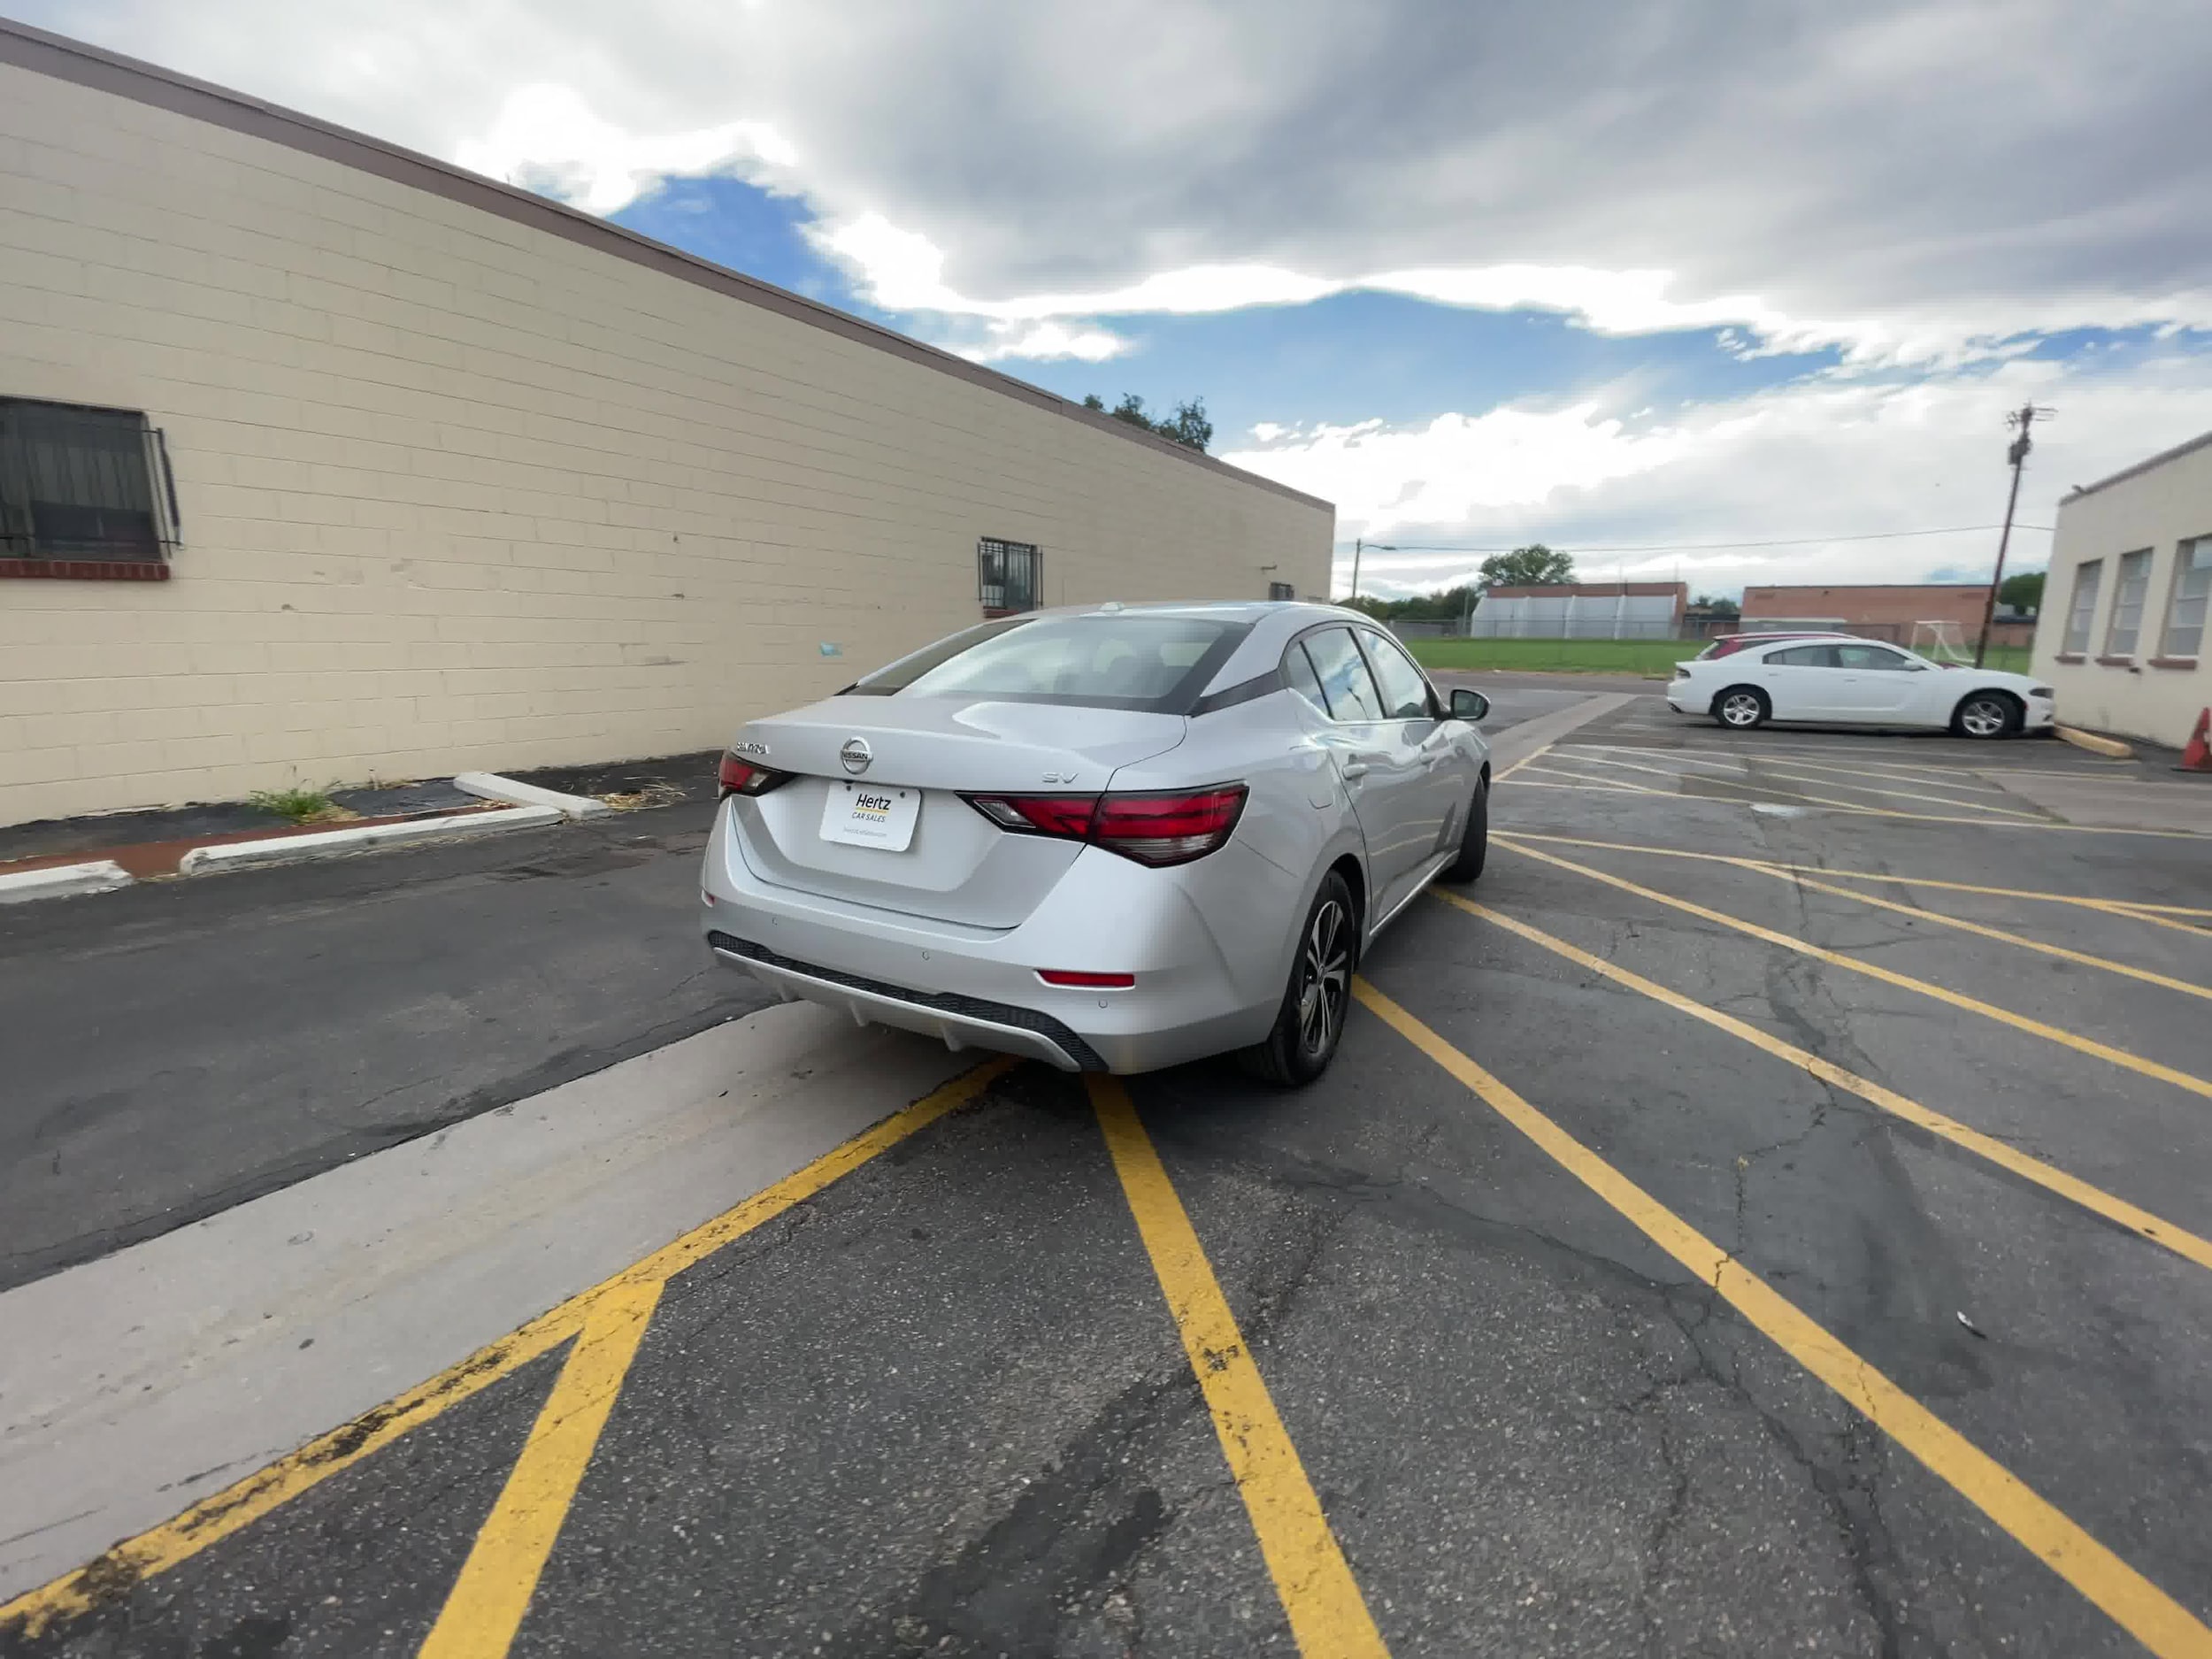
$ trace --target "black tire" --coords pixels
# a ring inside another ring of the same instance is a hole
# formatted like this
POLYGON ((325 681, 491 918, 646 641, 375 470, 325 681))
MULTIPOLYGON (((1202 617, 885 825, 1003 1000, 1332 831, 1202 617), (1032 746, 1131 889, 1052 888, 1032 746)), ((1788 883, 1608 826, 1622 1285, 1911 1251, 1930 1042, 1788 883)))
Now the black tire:
POLYGON ((1262 1042, 1239 1056, 1251 1073, 1282 1087, 1300 1087, 1313 1081, 1326 1069, 1340 1043, 1350 1001, 1349 979, 1357 957, 1358 917, 1350 889, 1341 874, 1333 870, 1325 876, 1299 933, 1286 989, 1273 1028, 1262 1042))
POLYGON ((1751 731, 1765 724, 1770 716, 1770 703, 1765 694, 1755 687, 1740 685, 1726 688, 1714 697, 1711 706, 1712 718, 1724 728, 1740 731, 1751 731))
POLYGON ((1481 877, 1486 862, 1488 778, 1479 781, 1469 808, 1456 860, 1444 870, 1441 879, 1450 884, 1469 884, 1481 877))
POLYGON ((2008 693, 1993 690, 1973 692, 1961 701, 1952 718, 1951 729, 1955 735, 1985 741, 2010 737, 2017 733, 2024 718, 2024 706, 2008 693))

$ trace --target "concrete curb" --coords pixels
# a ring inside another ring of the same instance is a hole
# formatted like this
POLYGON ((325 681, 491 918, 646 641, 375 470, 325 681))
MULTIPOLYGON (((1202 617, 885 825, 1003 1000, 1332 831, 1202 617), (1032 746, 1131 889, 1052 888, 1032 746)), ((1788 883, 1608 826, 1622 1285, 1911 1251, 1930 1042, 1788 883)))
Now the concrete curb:
POLYGON ((188 876, 348 856, 388 846, 465 837, 553 826, 565 821, 565 814, 551 807, 530 806, 343 829, 310 835, 274 838, 196 848, 183 856, 177 873, 188 876))
POLYGON ((2061 725, 2055 727, 2057 736, 2072 745, 2108 758, 2127 759, 2133 757, 2134 750, 2126 743, 2061 725))
POLYGON ((113 860, 98 860, 0 874, 0 904, 110 891, 133 885, 134 879, 113 860))
POLYGON ((555 808, 568 818, 577 819, 610 813, 613 809, 596 798, 562 793, 489 772, 472 772, 457 774, 451 780, 456 787, 470 795, 522 806, 555 808))

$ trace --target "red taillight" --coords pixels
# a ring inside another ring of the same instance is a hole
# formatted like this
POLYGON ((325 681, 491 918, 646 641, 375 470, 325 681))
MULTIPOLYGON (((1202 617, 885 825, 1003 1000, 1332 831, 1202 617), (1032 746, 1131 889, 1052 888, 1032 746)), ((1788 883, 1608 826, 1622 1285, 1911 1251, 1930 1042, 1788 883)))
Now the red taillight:
POLYGON ((1018 832, 1079 839, 1086 837, 1099 798, 1094 795, 981 795, 966 797, 971 804, 1001 827, 1018 832))
POLYGON ((741 794, 750 796, 761 795, 787 781, 793 774, 778 772, 743 759, 733 753, 726 752, 720 761, 718 770, 719 795, 741 794))
POLYGON ((1219 849, 1233 833, 1247 797, 1247 786, 1237 782, 1195 791, 1109 794, 1102 796, 984 795, 967 797, 977 810, 1005 829, 1086 841, 1154 868, 1190 862, 1219 849))
POLYGON ((1136 981, 1133 973, 1094 972, 1076 971, 1037 970, 1038 978, 1049 986, 1081 988, 1131 988, 1136 981))
POLYGON ((1247 787, 1240 783, 1198 791, 1156 794, 1110 794, 1102 797, 1090 829, 1093 841, 1145 864, 1159 867, 1187 862, 1207 855, 1225 843, 1235 826, 1247 796, 1247 787))

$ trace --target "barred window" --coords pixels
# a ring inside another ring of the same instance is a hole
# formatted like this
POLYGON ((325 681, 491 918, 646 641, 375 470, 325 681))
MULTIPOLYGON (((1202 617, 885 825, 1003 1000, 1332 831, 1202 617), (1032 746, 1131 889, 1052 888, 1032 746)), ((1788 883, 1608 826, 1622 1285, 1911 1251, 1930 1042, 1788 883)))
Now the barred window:
POLYGON ((1295 590, 1293 583, 1271 580, 1268 585, 1268 598, 1271 601, 1288 601, 1295 598, 1295 590))
POLYGON ((1018 612, 1033 610, 1039 607, 1041 588, 1041 559, 1037 546, 987 538, 979 541, 979 596, 985 610, 999 612, 1018 612))
POLYGON ((77 564, 160 565, 179 540, 173 491, 161 433, 142 413, 0 397, 0 559, 77 564))

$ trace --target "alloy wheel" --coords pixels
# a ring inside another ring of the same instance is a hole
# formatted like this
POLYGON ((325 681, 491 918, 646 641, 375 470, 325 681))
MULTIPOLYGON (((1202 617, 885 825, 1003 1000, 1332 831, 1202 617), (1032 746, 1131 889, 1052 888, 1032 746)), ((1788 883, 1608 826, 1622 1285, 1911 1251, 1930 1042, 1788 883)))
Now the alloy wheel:
POLYGON ((1960 713, 1960 724, 1970 735, 1978 738, 1994 737, 2002 732, 2008 724, 2008 711, 1993 699, 1977 699, 1966 704, 1960 713))
POLYGON ((1759 718, 1760 709, 1758 700, 1749 693, 1738 693, 1725 699, 1721 706, 1722 719, 1730 726, 1746 727, 1755 725, 1759 718))
POLYGON ((1301 1045, 1309 1056, 1325 1054, 1343 1018, 1348 989, 1349 950, 1346 937, 1348 916, 1343 907, 1332 898, 1317 909, 1301 952, 1298 1002, 1301 1045))

